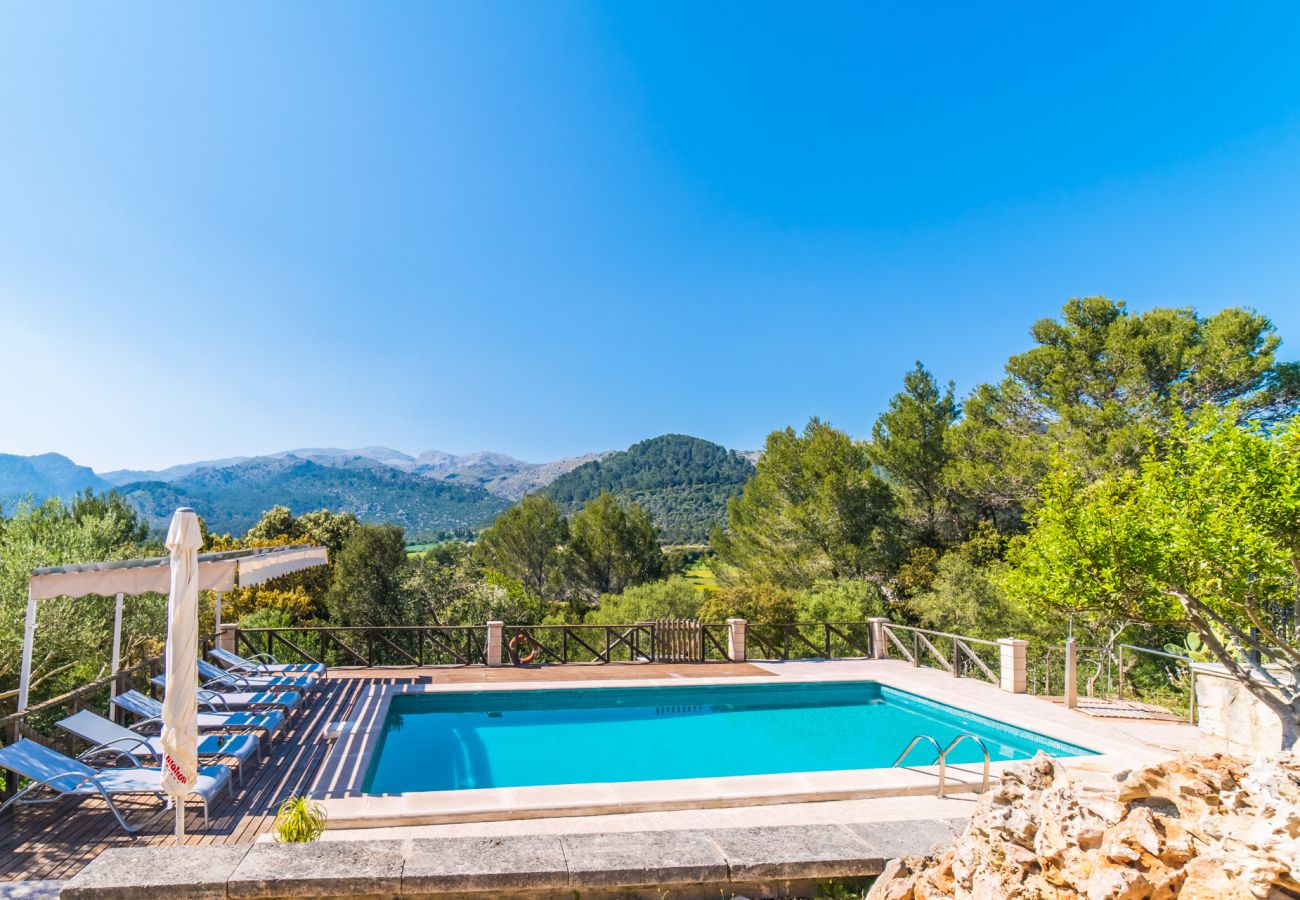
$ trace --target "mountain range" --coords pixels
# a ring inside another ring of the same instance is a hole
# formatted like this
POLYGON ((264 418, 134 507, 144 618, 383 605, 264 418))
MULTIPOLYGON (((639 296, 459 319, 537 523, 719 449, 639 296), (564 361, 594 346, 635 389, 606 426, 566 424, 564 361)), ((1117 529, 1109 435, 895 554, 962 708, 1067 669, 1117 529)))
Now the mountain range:
POLYGON ((525 494, 560 482, 558 500, 569 509, 603 489, 641 503, 654 514, 667 540, 701 540, 725 512, 725 498, 736 492, 751 468, 746 455, 694 438, 667 434, 633 446, 627 451, 593 453, 541 463, 525 462, 501 453, 481 452, 459 455, 429 449, 415 456, 385 447, 342 448, 303 448, 258 456, 224 458, 186 463, 159 470, 120 470, 98 473, 55 452, 32 457, 0 454, 0 505, 9 509, 25 498, 66 497, 86 489, 96 492, 116 489, 146 516, 153 527, 163 527, 177 506, 192 506, 215 532, 242 534, 270 505, 283 504, 300 513, 321 508, 353 512, 364 521, 387 521, 402 525, 412 540, 429 539, 441 532, 480 528, 525 494))

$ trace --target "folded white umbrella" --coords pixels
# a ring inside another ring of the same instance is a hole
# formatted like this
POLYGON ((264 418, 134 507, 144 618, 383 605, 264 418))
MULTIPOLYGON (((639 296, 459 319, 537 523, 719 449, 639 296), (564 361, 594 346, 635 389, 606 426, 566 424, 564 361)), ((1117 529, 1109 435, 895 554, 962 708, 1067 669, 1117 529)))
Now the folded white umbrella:
POLYGON ((184 843, 184 798, 193 790, 198 774, 197 646, 198 640, 198 554, 202 541, 197 515, 189 508, 176 509, 165 543, 170 553, 170 589, 168 607, 168 627, 165 651, 165 685, 160 739, 164 752, 161 787, 175 799, 177 843, 184 843))

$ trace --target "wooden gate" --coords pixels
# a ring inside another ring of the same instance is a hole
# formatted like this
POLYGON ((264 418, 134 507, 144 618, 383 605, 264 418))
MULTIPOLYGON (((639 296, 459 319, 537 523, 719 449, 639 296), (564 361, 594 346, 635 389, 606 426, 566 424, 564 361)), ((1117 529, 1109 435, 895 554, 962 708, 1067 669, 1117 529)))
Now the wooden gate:
POLYGON ((670 619, 654 621, 654 659, 660 662, 699 662, 704 659, 703 632, 703 625, 700 621, 684 619, 670 619))

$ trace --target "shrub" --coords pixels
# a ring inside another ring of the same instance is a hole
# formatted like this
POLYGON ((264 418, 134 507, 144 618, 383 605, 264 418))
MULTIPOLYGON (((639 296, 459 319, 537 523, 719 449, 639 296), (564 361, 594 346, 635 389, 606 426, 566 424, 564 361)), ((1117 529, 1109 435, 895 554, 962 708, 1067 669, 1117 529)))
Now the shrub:
POLYGON ((291 796, 282 803, 277 812, 273 825, 273 832, 278 843, 301 843, 318 841, 325 828, 328 815, 322 805, 304 796, 291 796))

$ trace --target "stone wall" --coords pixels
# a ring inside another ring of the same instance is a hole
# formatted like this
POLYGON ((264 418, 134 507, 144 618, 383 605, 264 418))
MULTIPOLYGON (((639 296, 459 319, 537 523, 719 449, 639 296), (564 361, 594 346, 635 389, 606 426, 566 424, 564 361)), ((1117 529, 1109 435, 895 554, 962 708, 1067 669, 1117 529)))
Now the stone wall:
POLYGON ((111 848, 103 853, 63 887, 62 900, 279 900, 302 897, 389 900, 400 897, 504 900, 718 900, 731 897, 778 898, 815 896, 823 879, 867 879, 880 873, 890 858, 911 853, 925 853, 951 842, 964 826, 964 820, 911 820, 907 821, 669 831, 323 842, 299 844, 210 845, 111 848))
POLYGON ((1275 753, 1296 740, 1294 726, 1281 720, 1275 712, 1263 704, 1219 664, 1197 664, 1192 667, 1196 677, 1196 697, 1199 727, 1205 735, 1208 748, 1222 752, 1251 756, 1260 753, 1275 753))

